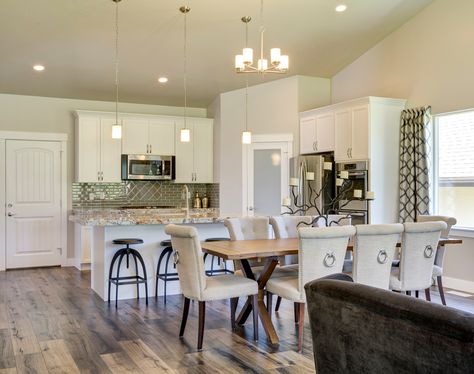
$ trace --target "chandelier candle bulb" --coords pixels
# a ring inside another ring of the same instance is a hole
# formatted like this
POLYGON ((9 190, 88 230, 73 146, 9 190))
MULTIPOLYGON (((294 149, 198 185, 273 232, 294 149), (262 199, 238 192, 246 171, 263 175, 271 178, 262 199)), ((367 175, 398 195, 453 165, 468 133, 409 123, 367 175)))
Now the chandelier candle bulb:
POLYGON ((324 170, 332 170, 333 166, 331 162, 324 162, 324 170))
POLYGON ((342 180, 344 179, 337 178, 336 181, 336 186, 342 186, 344 181, 342 180))
POLYGON ((289 69, 289 59, 288 55, 281 55, 280 58, 280 63, 278 67, 281 70, 285 71, 289 69))
POLYGON ((253 64, 253 49, 251 48, 244 48, 243 51, 243 60, 244 64, 251 65, 253 64))
POLYGON ((241 70, 245 68, 244 59, 243 55, 236 55, 235 58, 235 68, 239 70, 241 70))
POLYGON ((299 179, 297 178, 290 178, 290 180, 289 185, 292 186, 298 187, 299 185, 299 179))
POLYGON ((367 191, 365 195, 367 200, 374 200, 375 198, 375 193, 372 191, 367 191))
POLYGON ((314 172, 307 172, 306 175, 306 180, 311 181, 315 180, 315 176, 314 172))
POLYGON ((281 57, 281 52, 280 48, 272 48, 270 51, 271 59, 271 63, 274 64, 278 65, 280 63, 281 57))
POLYGON ((291 204, 291 199, 288 197, 284 197, 286 198, 283 198, 282 202, 282 206, 290 206, 291 204))
POLYGON ((362 198, 362 190, 355 189, 353 194, 354 198, 362 198))
POLYGON ((340 178, 343 179, 348 179, 349 175, 348 171, 341 171, 340 174, 340 178))

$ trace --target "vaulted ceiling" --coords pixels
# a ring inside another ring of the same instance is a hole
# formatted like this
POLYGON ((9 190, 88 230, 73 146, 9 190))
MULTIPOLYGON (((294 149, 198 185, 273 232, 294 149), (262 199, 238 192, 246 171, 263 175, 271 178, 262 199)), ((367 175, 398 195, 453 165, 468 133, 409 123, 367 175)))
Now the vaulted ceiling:
MULTIPOLYGON (((120 101, 127 102, 172 105, 183 105, 183 16, 177 9, 185 3, 192 8, 188 16, 188 93, 190 105, 205 107, 220 93, 245 86, 245 78, 233 71, 234 56, 244 47, 245 28, 240 18, 247 15, 253 17, 249 27, 249 43, 255 50, 259 50, 260 0, 179 0, 123 0, 120 4, 120 101), (165 84, 157 84, 158 76, 166 76, 170 80, 165 84)), ((114 19, 115 3, 109 0, 1 0, 0 23, 0 92, 44 96, 114 101, 114 19), (33 71, 32 66, 38 63, 45 65, 46 69, 40 73, 33 71)), ((432 1, 425 0, 266 0, 264 5, 265 37, 265 53, 269 54, 269 48, 276 46, 290 56, 290 74, 330 77, 401 25, 432 1), (340 3, 346 4, 348 8, 344 13, 336 13, 333 8, 340 3)), ((264 77, 251 75, 249 84, 282 77, 268 75, 264 77)))

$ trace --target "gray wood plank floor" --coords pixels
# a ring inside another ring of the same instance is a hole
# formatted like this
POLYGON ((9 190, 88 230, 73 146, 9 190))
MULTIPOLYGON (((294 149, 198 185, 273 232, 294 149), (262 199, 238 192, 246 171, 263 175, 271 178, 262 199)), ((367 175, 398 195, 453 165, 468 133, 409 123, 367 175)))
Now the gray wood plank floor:
MULTIPOLYGON (((274 347, 268 344, 263 329, 260 327, 260 341, 256 343, 252 340, 252 326, 250 322, 233 333, 230 328, 229 301, 207 302, 206 321, 203 352, 196 352, 197 332, 197 303, 192 303, 184 340, 178 339, 182 296, 169 296, 167 305, 160 299, 150 298, 150 304, 146 308, 144 301, 128 300, 120 302, 117 310, 100 299, 90 288, 90 272, 80 272, 73 268, 49 268, 0 272, 0 373, 215 373, 314 373, 310 329, 306 320, 303 355, 296 353, 296 326, 293 322, 293 305, 284 300, 279 313, 273 315, 274 323, 281 340, 280 346, 274 347)), ((447 293, 448 305, 474 313, 474 298, 452 295, 447 293)), ((433 301, 439 303, 439 297, 433 288, 433 301)))

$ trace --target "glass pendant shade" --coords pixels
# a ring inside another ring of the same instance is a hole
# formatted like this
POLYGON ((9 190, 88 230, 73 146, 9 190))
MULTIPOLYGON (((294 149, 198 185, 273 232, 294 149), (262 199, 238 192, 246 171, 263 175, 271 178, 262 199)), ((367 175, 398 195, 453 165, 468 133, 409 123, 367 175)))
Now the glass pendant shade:
POLYGON ((271 64, 273 64, 278 65, 280 62, 281 52, 280 48, 273 48, 270 50, 271 60, 271 64))
POLYGON ((180 130, 180 141, 183 142, 190 142, 190 129, 188 128, 184 128, 180 130))
POLYGON ((252 140, 252 133, 249 131, 243 131, 242 134, 242 144, 251 144, 252 140))
POLYGON ((243 55, 236 55, 235 58, 235 69, 239 70, 243 70, 245 67, 243 55))
POLYGON ((243 51, 243 60, 244 64, 251 65, 253 64, 253 49, 251 48, 244 48, 243 51))
POLYGON ((268 69, 268 63, 267 59, 259 59, 258 62, 258 69, 259 71, 263 71, 268 69))
POLYGON ((278 66, 280 70, 288 70, 289 68, 289 59, 288 55, 281 55, 280 58, 280 62, 279 66, 278 66))
POLYGON ((121 139, 122 137, 122 126, 119 124, 115 124, 113 125, 112 126, 112 139, 121 139))

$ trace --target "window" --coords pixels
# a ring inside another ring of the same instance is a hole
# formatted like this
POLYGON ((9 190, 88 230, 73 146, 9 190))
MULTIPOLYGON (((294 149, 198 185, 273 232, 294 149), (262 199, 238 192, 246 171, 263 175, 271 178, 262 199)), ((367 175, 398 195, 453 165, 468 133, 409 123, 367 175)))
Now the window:
POLYGON ((456 217, 458 222, 457 227, 469 228, 474 229, 474 110, 437 115, 435 119, 437 145, 435 155, 435 199, 435 205, 438 214, 456 217))

